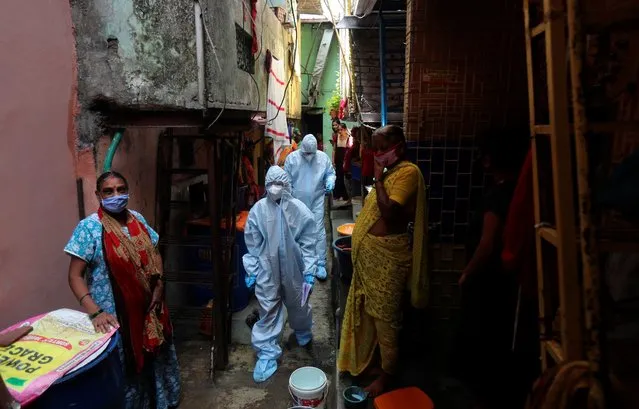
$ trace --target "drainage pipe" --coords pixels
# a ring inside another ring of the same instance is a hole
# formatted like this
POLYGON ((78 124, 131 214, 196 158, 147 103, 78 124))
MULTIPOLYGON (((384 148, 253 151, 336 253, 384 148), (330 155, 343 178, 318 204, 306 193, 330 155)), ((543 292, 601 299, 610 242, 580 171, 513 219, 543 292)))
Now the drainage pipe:
POLYGON ((118 130, 115 134, 106 154, 103 168, 103 172, 107 172, 111 170, 113 159, 117 150, 118 146, 121 141, 123 134, 124 130, 118 130))
POLYGON ((379 14, 379 47, 380 69, 380 81, 381 101, 380 118, 381 126, 387 126, 387 106, 386 83, 386 75, 385 68, 386 70, 385 54, 386 50, 385 31, 385 26, 382 11, 380 7, 379 14))
POLYGON ((196 0, 194 3, 195 25, 196 51, 198 70, 198 101, 204 111, 207 107, 205 96, 205 72, 204 49, 204 36, 202 16, 202 9, 200 3, 196 0))

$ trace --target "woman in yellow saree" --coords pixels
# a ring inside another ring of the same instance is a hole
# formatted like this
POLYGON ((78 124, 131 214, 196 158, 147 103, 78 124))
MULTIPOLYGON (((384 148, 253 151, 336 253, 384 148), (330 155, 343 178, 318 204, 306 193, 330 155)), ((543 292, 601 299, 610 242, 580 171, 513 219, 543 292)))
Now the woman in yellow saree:
POLYGON ((363 209, 357 219, 352 237, 353 276, 347 300, 342 329, 338 359, 338 370, 357 376, 366 371, 378 369, 379 377, 366 389, 373 396, 383 392, 389 379, 395 372, 398 354, 398 339, 402 321, 402 304, 404 293, 408 290, 412 307, 421 308, 426 306, 428 295, 427 264, 427 229, 426 186, 419 168, 405 159, 405 139, 402 128, 390 125, 379 129, 372 135, 375 149, 375 171, 374 188, 367 197, 363 209), (381 369, 373 362, 377 350, 381 359, 381 369), (409 223, 413 226, 412 237, 408 232, 409 223))

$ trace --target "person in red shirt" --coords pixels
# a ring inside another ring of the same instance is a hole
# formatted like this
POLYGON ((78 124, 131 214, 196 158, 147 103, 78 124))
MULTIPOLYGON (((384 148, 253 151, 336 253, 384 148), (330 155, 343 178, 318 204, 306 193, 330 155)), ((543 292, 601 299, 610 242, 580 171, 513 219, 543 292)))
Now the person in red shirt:
POLYGON ((324 151, 323 146, 323 137, 321 133, 317 133, 316 135, 318 150, 320 151, 324 151))

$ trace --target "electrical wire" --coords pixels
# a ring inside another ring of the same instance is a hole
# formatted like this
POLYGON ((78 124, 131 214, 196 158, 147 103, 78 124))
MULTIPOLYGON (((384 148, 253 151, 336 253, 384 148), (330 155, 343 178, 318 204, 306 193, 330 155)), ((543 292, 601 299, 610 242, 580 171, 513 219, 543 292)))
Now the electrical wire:
POLYGON ((261 101, 260 89, 258 84, 254 76, 250 72, 249 75, 253 82, 257 90, 257 105, 255 109, 255 111, 259 111, 259 109, 261 101))
POLYGON ((297 50, 299 38, 297 26, 297 16, 293 7, 291 0, 287 0, 290 7, 290 10, 293 15, 293 22, 295 33, 295 39, 293 53, 293 63, 291 69, 291 73, 287 82, 283 95, 282 99, 278 107, 276 114, 273 118, 269 120, 267 118, 267 123, 268 125, 272 124, 274 120, 278 117, 287 95, 287 91, 289 87, 295 72, 295 67, 297 56, 297 50))
MULTIPOLYGON (((346 54, 344 50, 342 42, 339 35, 339 31, 337 30, 336 25, 330 5, 327 0, 323 0, 329 12, 331 21, 333 24, 333 29, 336 35, 341 54, 343 59, 346 60, 346 54)), ((358 124, 366 127, 370 129, 377 129, 371 126, 364 123, 361 113, 361 107, 358 99, 356 97, 355 100, 358 111, 357 116, 358 114, 358 124)), ((346 63, 345 66, 348 72, 350 78, 354 78, 352 72, 348 63, 346 63)), ((350 85, 353 86, 353 84, 350 85)))
MULTIPOLYGON (((222 70, 220 62, 217 54, 216 47, 209 32, 205 18, 203 12, 201 12, 199 17, 202 21, 206 36, 210 45, 212 49, 215 60, 218 67, 219 73, 222 74, 222 70)), ((226 108, 227 102, 227 93, 225 84, 221 84, 224 92, 224 100, 222 108, 216 117, 206 128, 207 131, 209 129, 219 120, 226 108)), ((199 3, 199 0, 195 0, 195 1, 199 3)))
MULTIPOLYGON (((261 26, 259 27, 260 33, 259 48, 257 54, 253 58, 255 64, 259 59, 263 50, 263 18, 267 7, 268 1, 264 1, 264 4, 261 11, 260 16, 261 26)), ((261 102, 261 95, 259 85, 253 74, 248 73, 257 90, 257 103, 255 111, 259 111, 260 106, 261 102)), ((247 13, 254 25, 256 30, 258 29, 258 25, 257 20, 253 18, 252 11, 247 8, 247 3, 243 2, 244 9, 247 13)), ((252 33, 252 35, 256 35, 257 33, 252 33)))
MULTIPOLYGON (((254 57, 255 61, 257 61, 261 55, 261 54, 263 50, 263 31, 264 33, 263 27, 264 15, 267 7, 268 1, 264 0, 264 4, 260 15, 260 20, 262 23, 260 29, 260 47, 258 52, 256 56, 254 57)), ((257 22, 253 19, 252 14, 249 14, 254 23, 257 29, 257 22)))

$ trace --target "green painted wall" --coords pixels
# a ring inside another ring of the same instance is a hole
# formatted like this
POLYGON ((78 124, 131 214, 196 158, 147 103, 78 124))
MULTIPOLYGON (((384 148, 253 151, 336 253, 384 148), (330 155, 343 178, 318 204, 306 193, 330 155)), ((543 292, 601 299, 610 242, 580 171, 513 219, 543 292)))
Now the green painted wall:
MULTIPOLYGON (((306 23, 302 25, 302 45, 301 50, 302 80, 302 105, 308 105, 308 92, 313 70, 315 65, 317 53, 320 45, 324 29, 330 28, 329 24, 306 23)), ((336 89, 338 80, 339 70, 339 46, 336 38, 334 36, 328 55, 320 87, 320 94, 318 99, 314 105, 318 108, 325 108, 328 100, 336 89)), ((330 157, 332 154, 332 148, 329 142, 332 134, 330 114, 326 108, 323 117, 323 132, 324 150, 330 157)))

